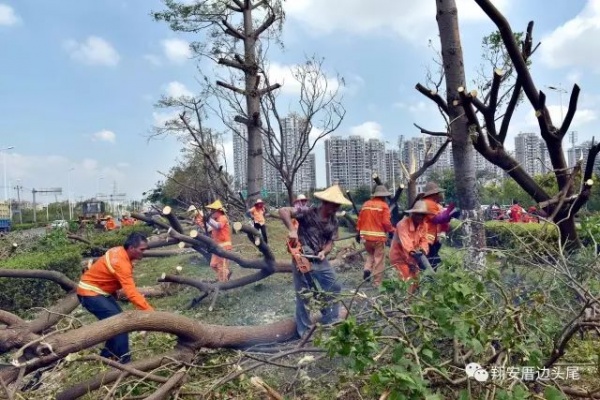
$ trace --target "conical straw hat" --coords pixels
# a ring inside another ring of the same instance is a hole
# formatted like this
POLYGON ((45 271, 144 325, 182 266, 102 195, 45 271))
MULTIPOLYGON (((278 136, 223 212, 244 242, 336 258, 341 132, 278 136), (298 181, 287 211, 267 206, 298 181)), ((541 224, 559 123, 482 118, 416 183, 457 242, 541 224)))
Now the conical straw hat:
POLYGON ((314 193, 314 197, 323 201, 341 205, 352 205, 351 201, 350 201, 344 196, 342 191, 339 185, 334 185, 323 191, 317 192, 314 193))
POLYGON ((416 202, 415 203, 412 209, 406 210, 407 213, 411 213, 426 214, 430 215, 434 213, 430 211, 429 212, 426 201, 420 200, 416 202))
POLYGON ((216 201, 206 206, 207 209, 218 210, 225 212, 225 209, 222 204, 220 200, 216 200, 216 201))

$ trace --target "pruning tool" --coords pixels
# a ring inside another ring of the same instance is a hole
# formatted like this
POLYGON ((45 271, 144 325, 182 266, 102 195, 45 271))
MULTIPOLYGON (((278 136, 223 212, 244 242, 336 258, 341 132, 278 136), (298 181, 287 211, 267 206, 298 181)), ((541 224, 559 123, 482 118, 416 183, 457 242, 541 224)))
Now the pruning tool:
POLYGON ((310 250, 302 247, 298 239, 288 239, 287 242, 288 251, 292 256, 295 265, 304 278, 307 284, 313 289, 315 298, 319 289, 319 288, 312 276, 311 260, 321 260, 318 256, 310 254, 310 250))

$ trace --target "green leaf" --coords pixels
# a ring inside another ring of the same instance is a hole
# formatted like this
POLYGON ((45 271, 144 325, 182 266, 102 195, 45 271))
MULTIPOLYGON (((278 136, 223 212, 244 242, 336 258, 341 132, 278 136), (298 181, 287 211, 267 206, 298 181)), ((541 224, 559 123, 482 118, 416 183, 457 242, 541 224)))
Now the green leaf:
POLYGON ((422 353, 425 357, 431 358, 429 359, 433 358, 433 351, 429 349, 424 349, 423 348, 422 353))
POLYGON ((545 388, 544 392, 544 396, 546 400, 566 400, 567 398, 557 388, 549 386, 545 388))

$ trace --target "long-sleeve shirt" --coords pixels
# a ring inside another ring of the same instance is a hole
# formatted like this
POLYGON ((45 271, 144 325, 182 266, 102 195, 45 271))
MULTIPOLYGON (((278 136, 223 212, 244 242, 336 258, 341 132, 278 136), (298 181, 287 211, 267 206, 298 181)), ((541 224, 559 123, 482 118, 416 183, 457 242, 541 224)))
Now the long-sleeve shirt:
POLYGON ((255 223, 261 225, 261 226, 265 224, 265 211, 266 211, 264 207, 256 207, 256 206, 251 208, 248 212, 251 216, 254 222, 255 223))
POLYGON ((229 221, 227 217, 223 213, 219 212, 216 216, 209 221, 209 225, 212 227, 211 232, 211 236, 213 240, 226 250, 232 250, 231 231, 229 221))
POLYGON ((424 198, 423 201, 427 204, 427 209, 431 214, 425 218, 425 222, 427 234, 427 239, 429 244, 433 244, 437 240, 438 234, 442 232, 442 227, 432 221, 435 217, 435 216, 442 212, 443 208, 440 204, 430 198, 424 198))
POLYGON ((415 265, 416 262, 409 253, 420 248, 424 253, 428 253, 429 249, 429 243, 427 239, 427 227, 425 222, 415 226, 411 217, 405 217, 397 224, 391 245, 389 257, 392 265, 407 264, 415 265))
POLYGON ((153 311, 153 309, 149 304, 141 293, 137 289, 133 277, 133 265, 124 247, 121 246, 110 249, 91 266, 81 277, 77 290, 77 295, 84 296, 113 295, 121 288, 131 303, 138 309, 148 311, 153 311))
POLYGON ((382 198, 373 198, 364 203, 360 211, 356 227, 359 232, 361 237, 368 241, 383 242, 387 241, 387 233, 393 231, 394 229, 391 223, 391 216, 388 204, 382 198))

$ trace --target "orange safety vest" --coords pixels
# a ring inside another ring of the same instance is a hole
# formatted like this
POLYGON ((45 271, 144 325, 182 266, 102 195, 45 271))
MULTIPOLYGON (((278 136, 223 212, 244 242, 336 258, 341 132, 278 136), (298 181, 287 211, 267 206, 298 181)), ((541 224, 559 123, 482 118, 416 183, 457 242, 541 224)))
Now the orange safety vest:
POLYGON ((524 211, 522 207, 518 204, 514 204, 510 209, 510 222, 522 222, 523 212, 524 211))
POLYGON ((420 248, 427 254, 429 251, 429 246, 427 226, 425 222, 421 223, 417 228, 410 217, 405 217, 397 224, 394 239, 392 241, 389 256, 391 264, 394 265, 406 264, 415 265, 416 261, 410 256, 410 252, 420 248))
POLYGON ((394 229, 391 223, 391 218, 389 206, 382 198, 373 198, 364 203, 360 211, 356 227, 359 232, 361 237, 368 241, 383 242, 387 241, 387 233, 393 231, 394 229))
POLYGON ((265 224, 265 208, 263 207, 259 208, 255 206, 249 210, 249 212, 252 216, 254 222, 258 224, 263 225, 265 224))
POLYGON ((424 198, 423 200, 427 206, 427 210, 433 214, 427 215, 424 222, 425 222, 427 237, 429 244, 433 244, 437 239, 438 236, 443 230, 441 226, 433 223, 432 221, 435 216, 439 213, 443 211, 443 206, 430 198, 424 198))
POLYGON ((110 249, 91 266, 82 276, 77 288, 77 294, 81 296, 95 296, 102 295, 107 296, 114 295, 121 287, 129 301, 141 310, 152 311, 153 309, 137 289, 133 277, 133 266, 124 247, 115 247, 110 249))
POLYGON ((216 242, 222 247, 226 250, 232 250, 231 231, 228 219, 223 213, 219 213, 221 214, 214 218, 216 222, 220 224, 220 229, 212 229, 211 234, 212 239, 216 242))
POLYGON ((113 230, 117 228, 116 224, 113 219, 108 219, 105 224, 106 231, 107 230, 113 230))

